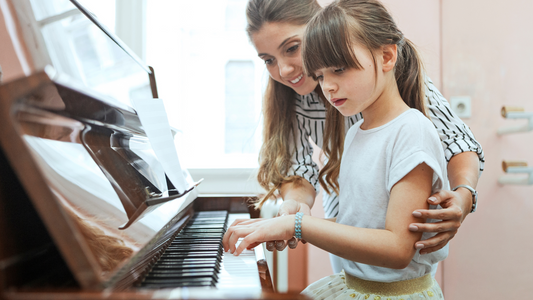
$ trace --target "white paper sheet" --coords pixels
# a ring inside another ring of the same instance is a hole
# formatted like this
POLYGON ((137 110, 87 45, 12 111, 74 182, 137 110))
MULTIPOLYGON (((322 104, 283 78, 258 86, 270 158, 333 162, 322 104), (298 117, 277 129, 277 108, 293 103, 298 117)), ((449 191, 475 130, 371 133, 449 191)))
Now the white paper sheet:
POLYGON ((166 174, 177 190, 181 193, 193 185, 187 181, 185 173, 181 166, 175 146, 163 101, 160 99, 135 99, 133 104, 154 151, 166 174))

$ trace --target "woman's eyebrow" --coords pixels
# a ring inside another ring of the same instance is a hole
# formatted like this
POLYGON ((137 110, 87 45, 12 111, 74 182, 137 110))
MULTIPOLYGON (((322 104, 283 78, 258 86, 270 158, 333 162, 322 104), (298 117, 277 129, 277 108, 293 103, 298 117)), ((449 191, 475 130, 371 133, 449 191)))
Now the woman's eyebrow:
MULTIPOLYGON (((297 36, 298 35, 293 35, 293 36, 286 38, 278 47, 278 49, 282 48, 289 40, 297 36)), ((258 55, 259 57, 268 55, 270 54, 264 53, 258 53, 258 55)))
POLYGON ((279 49, 285 45, 283 44, 285 44, 291 39, 297 36, 298 35, 294 35, 294 36, 289 37, 282 42, 278 47, 278 49, 279 49))

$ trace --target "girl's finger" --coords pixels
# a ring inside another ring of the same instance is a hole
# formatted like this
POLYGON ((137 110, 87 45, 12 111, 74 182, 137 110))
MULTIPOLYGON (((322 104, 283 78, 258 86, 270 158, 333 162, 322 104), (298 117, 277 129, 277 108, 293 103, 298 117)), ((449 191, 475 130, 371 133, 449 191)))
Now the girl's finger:
POLYGON ((234 227, 229 227, 226 231, 224 235, 222 240, 222 244, 224 251, 224 252, 228 252, 230 247, 229 244, 229 239, 234 229, 234 227))
POLYGON ((245 230, 244 228, 239 228, 234 230, 233 230, 232 234, 229 239, 230 251, 230 253, 235 253, 236 247, 237 242, 238 244, 239 238, 240 238, 246 235, 245 230))
POLYGON ((239 246, 238 246, 233 254, 236 256, 240 255, 242 252, 243 251, 248 248, 251 244, 256 243, 255 234, 255 232, 252 232, 243 238, 240 242, 239 246))
POLYGON ((262 218, 258 218, 256 219, 236 219, 230 226, 230 227, 232 226, 243 225, 247 225, 263 220, 262 218))
POLYGON ((254 243, 250 244, 247 248, 247 250, 250 250, 256 247, 262 243, 259 242, 254 243))

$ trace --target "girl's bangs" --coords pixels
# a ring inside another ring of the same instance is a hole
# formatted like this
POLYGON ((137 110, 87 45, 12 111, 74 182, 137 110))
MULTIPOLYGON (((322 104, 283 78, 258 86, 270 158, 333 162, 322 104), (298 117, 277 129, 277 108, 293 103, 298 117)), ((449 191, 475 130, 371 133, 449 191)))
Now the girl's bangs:
POLYGON ((303 49, 302 54, 305 70, 308 76, 314 77, 315 72, 320 69, 334 67, 342 67, 360 69, 361 67, 353 51, 352 44, 352 39, 344 12, 335 7, 327 7, 308 24, 304 37, 303 49))

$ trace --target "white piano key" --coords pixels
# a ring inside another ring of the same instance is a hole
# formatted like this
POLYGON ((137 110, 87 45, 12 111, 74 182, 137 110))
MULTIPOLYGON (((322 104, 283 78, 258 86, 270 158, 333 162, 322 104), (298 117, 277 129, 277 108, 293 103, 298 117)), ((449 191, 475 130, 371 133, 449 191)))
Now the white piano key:
MULTIPOLYGON (((237 288, 242 289, 261 290, 261 285, 255 252, 255 248, 251 250, 244 250, 238 257, 228 252, 224 252, 217 287, 217 289, 233 289, 237 288)), ((230 214, 228 217, 228 225, 232 224, 235 219, 245 219, 249 218, 249 214, 230 214)))

